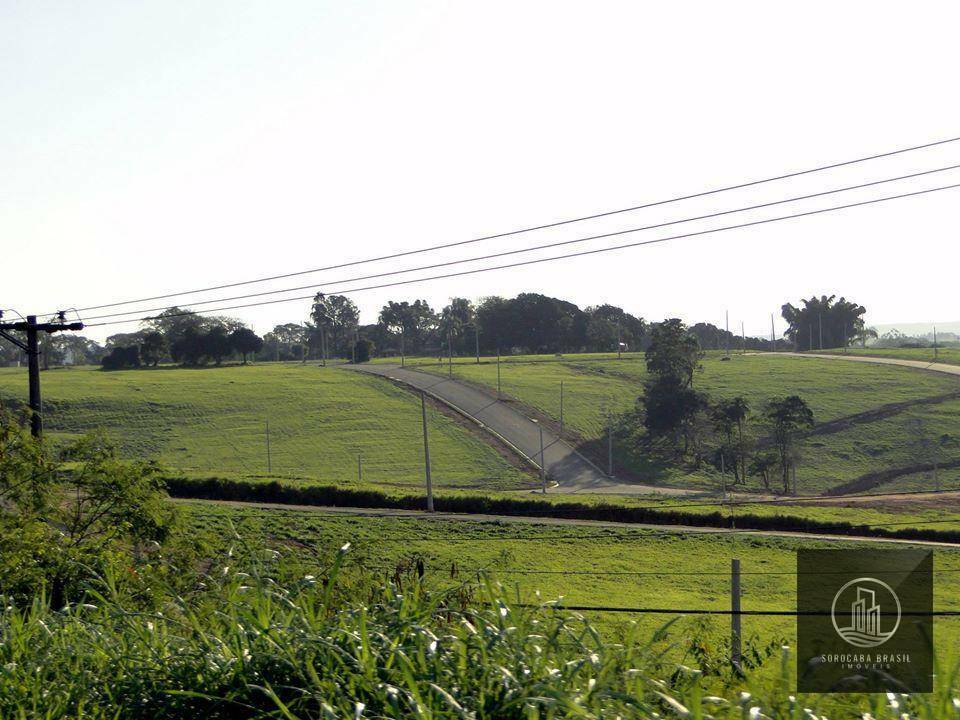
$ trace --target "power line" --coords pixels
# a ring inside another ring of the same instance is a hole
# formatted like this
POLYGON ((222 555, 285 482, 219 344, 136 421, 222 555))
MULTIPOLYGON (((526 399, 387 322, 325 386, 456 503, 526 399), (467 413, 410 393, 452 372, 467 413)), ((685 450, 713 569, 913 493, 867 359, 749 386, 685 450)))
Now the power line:
POLYGON ((815 173, 956 142, 960 137, 946 139, 798 171, 761 179, 619 209, 601 212, 560 221, 532 226, 510 231, 482 236, 466 240, 427 247, 333 265, 196 289, 136 299, 79 308, 83 312, 170 298, 276 280, 392 259, 522 234, 674 203, 815 173))
MULTIPOLYGON (((893 200, 907 198, 960 187, 960 183, 948 185, 864 201, 766 219, 666 237, 548 257, 495 266, 481 268, 357 288, 331 290, 326 294, 345 294, 425 282, 469 275, 603 253, 726 231, 821 214, 846 209, 870 205, 893 200)), ((181 313, 172 313, 164 317, 170 318, 239 309, 312 299, 314 295, 307 295, 217 308, 199 311, 185 311, 181 313)), ((86 324, 90 327, 95 327, 136 322, 141 319, 129 319, 86 324)), ((623 234, 630 231, 621 231, 608 236, 623 234)))
MULTIPOLYGON (((553 605, 547 604, 515 603, 508 607, 545 610, 550 609, 573 611, 589 611, 613 613, 648 614, 710 615, 783 616, 831 616, 831 612, 819 611, 779 610, 751 610, 709 609, 674 608, 573 605, 561 604, 553 605)), ((945 610, 941 611, 921 612, 902 611, 901 615, 915 617, 949 617, 960 616, 960 610, 945 610)))
MULTIPOLYGON (((553 242, 535 246, 399 270, 394 270, 352 278, 333 280, 321 283, 194 302, 191 305, 205 305, 279 294, 317 288, 331 284, 355 282, 487 260, 569 245, 708 219, 800 201, 933 174, 958 169, 960 163, 938 168, 800 196, 660 223, 563 241, 553 242)), ((165 311, 165 306, 92 316, 86 320, 92 320, 139 315, 165 311)))

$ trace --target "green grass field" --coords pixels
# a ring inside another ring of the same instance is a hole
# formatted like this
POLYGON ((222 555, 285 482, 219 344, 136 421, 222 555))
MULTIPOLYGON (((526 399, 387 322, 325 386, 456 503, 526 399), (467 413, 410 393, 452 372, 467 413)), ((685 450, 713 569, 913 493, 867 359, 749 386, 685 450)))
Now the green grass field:
MULTIPOLYGON (((90 368, 57 369, 42 374, 47 435, 55 440, 101 430, 118 443, 126 457, 156 458, 172 471, 192 475, 237 476, 270 476, 308 479, 343 485, 358 482, 357 455, 361 456, 363 483, 383 487, 422 487, 424 479, 420 408, 418 399, 383 379, 338 369, 296 364, 262 364, 198 369, 169 368, 108 372, 90 368), (267 422, 270 427, 270 471, 267 465, 267 422)), ((477 431, 429 407, 428 421, 434 482, 440 487, 515 489, 530 486, 530 475, 513 465, 485 441, 477 431)), ((0 368, 0 399, 26 399, 26 370, 0 368)))
MULTIPOLYGON (((960 392, 960 378, 892 366, 767 355, 733 355, 728 362, 713 352, 703 360, 703 370, 697 374, 695 385, 715 398, 744 395, 756 414, 771 397, 798 393, 808 402, 820 424, 887 405, 960 392)), ((514 358, 500 365, 500 384, 503 394, 520 401, 558 422, 560 415, 560 386, 563 382, 565 429, 578 439, 587 442, 603 437, 607 415, 628 411, 640 396, 646 373, 642 355, 634 353, 619 360, 615 356, 514 358)), ((960 400, 910 407, 896 413, 809 439, 797 474, 801 492, 819 493, 873 472, 917 462, 915 423, 920 422, 927 437, 939 439, 943 459, 960 457, 960 400)), ((452 364, 453 377, 497 390, 497 361, 482 358, 480 364, 464 359, 452 364)), ((649 478, 675 484, 711 487, 719 484, 718 477, 657 468, 649 478)), ((437 374, 449 374, 449 366, 421 361, 419 369, 437 374)), ((944 472, 942 487, 955 487, 957 474, 944 472)), ((632 468, 642 476, 651 471, 634 463, 632 468)), ((902 486, 915 488, 915 481, 902 486)))
MULTIPOLYGON (((731 558, 741 559, 744 610, 793 610, 796 599, 796 550, 803 548, 867 547, 863 543, 823 541, 735 534, 683 534, 614 527, 512 523, 486 523, 398 518, 353 517, 295 509, 272 509, 224 504, 180 502, 197 528, 218 531, 233 527, 242 537, 265 538, 268 545, 283 549, 328 548, 351 542, 351 564, 364 571, 389 575, 422 559, 430 582, 442 588, 483 570, 508 587, 509 595, 521 602, 561 600, 568 605, 716 609, 729 609, 729 571, 731 558)), ((728 630, 727 619, 721 617, 587 612, 609 639, 615 639, 628 621, 651 631, 674 618, 677 636, 700 634, 717 643, 728 630)), ((960 591, 960 550, 935 549, 935 610, 956 609, 960 591)), ((795 643, 795 619, 757 616, 744 619, 744 633, 759 647, 795 643)), ((947 653, 960 636, 960 617, 937 618, 937 646, 947 653)))
MULTIPOLYGON (((939 348, 935 352, 933 348, 848 348, 846 354, 912 360, 923 362, 934 362, 947 364, 960 365, 960 348, 953 347, 939 348)), ((845 354, 842 350, 828 350, 821 351, 830 354, 845 354)))

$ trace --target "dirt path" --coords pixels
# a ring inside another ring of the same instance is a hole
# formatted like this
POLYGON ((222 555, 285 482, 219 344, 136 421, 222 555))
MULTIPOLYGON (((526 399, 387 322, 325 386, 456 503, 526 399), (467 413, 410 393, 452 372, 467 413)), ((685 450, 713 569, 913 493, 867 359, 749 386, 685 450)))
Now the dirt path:
POLYGON ((437 512, 431 513, 413 510, 302 505, 190 499, 173 499, 174 503, 210 503, 240 507, 251 507, 279 511, 288 510, 307 511, 329 516, 391 518, 411 518, 428 521, 455 521, 500 524, 511 524, 600 527, 653 530, 668 534, 745 535, 845 542, 887 543, 955 548, 956 544, 941 542, 780 531, 743 530, 676 525, 667 525, 541 517, 437 512))

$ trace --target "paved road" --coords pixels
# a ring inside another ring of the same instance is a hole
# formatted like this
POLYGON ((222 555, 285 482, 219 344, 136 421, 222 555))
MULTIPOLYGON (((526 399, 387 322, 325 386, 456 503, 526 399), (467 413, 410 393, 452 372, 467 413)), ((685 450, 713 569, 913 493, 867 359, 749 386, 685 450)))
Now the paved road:
POLYGON ((768 537, 799 538, 843 542, 857 542, 888 543, 956 548, 957 544, 942 542, 796 532, 716 528, 676 525, 668 525, 560 518, 439 512, 429 513, 415 510, 329 506, 301 505, 179 498, 172 501, 178 503, 209 503, 242 507, 254 507, 271 510, 291 510, 315 512, 319 514, 350 516, 401 518, 413 518, 430 521, 459 521, 483 523, 601 527, 654 530, 664 533, 689 535, 694 534, 716 535, 720 534, 753 535, 768 537))
MULTIPOLYGON (((849 361, 893 365, 960 376, 960 365, 894 358, 867 356, 861 356, 850 354, 826 354, 783 352, 778 352, 771 355, 782 357, 799 357, 849 361)), ((768 352, 762 354, 768 356, 772 354, 768 352)), ((761 353, 749 353, 750 354, 761 354, 761 353)))
MULTIPOLYGON (((426 391, 437 399, 473 419, 486 429, 498 436, 536 466, 540 466, 540 437, 538 424, 514 408, 493 398, 481 391, 460 382, 417 371, 390 365, 343 366, 351 370, 372 373, 396 380, 414 388, 426 391)), ((611 479, 548 429, 543 428, 544 454, 548 477, 556 483, 548 487, 548 492, 567 493, 667 494, 673 495, 690 494, 687 490, 620 482, 611 479)))

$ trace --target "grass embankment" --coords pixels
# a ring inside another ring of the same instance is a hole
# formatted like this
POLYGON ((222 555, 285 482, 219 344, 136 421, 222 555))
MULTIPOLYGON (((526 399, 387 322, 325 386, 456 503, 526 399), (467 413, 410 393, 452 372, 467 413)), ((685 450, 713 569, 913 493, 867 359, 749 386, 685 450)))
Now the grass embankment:
POLYGON ((941 363, 955 365, 960 365, 960 348, 955 347, 937 348, 935 353, 934 348, 868 348, 851 347, 845 351, 841 349, 828 349, 821 351, 810 351, 814 353, 890 358, 909 360, 930 363, 941 363))
MULTIPOLYGON (((950 399, 960 391, 960 378, 890 366, 768 355, 735 355, 724 361, 719 354, 711 353, 703 360, 703 370, 695 377, 695 386, 716 398, 744 395, 756 415, 770 398, 797 393, 808 402, 818 423, 839 423, 809 438, 797 474, 801 493, 817 494, 890 468, 908 467, 918 462, 918 424, 924 437, 940 443, 942 461, 960 458, 960 399, 950 399)), ((636 354, 617 360, 615 356, 583 358, 571 355, 564 358, 514 358, 500 365, 501 391, 558 423, 560 418, 560 383, 564 391, 564 426, 572 438, 588 448, 603 437, 608 415, 629 411, 643 391, 646 373, 642 355, 636 354)), ((621 463, 640 478, 675 485, 718 487, 718 473, 694 472, 633 460, 620 452, 621 463)), ((454 377, 497 391, 497 362, 484 359, 478 364, 462 359, 452 365, 454 377)), ((916 478, 895 478, 879 483, 883 490, 912 489, 924 484, 916 478)), ((953 468, 940 473, 940 488, 960 487, 960 472, 953 468)), ((423 362, 419 369, 437 374, 448 374, 448 367, 423 362)), ((765 432, 760 422, 750 424, 753 436, 762 436, 765 432)), ((924 489, 935 489, 931 478, 924 489)))
MULTIPOLYGON (((42 373, 46 432, 52 440, 71 438, 100 429, 117 443, 125 457, 157 459, 175 473, 194 476, 247 477, 266 476, 375 487, 409 487, 423 484, 423 448, 419 399, 381 378, 313 365, 265 364, 194 369, 168 368, 107 372, 92 368, 60 369, 42 373), (362 464, 363 481, 358 483, 358 454, 362 464), (267 450, 267 422, 269 426, 269 472, 267 450)), ((531 486, 531 476, 491 447, 484 436, 458 418, 429 407, 428 416, 434 483, 440 488, 516 489, 531 486)), ((25 369, 0 368, 0 399, 25 401, 27 384, 25 369)))

